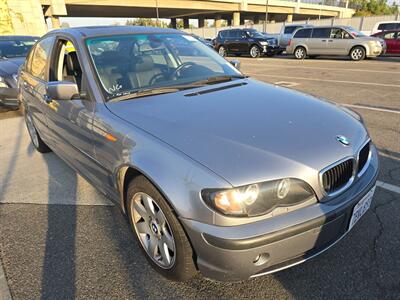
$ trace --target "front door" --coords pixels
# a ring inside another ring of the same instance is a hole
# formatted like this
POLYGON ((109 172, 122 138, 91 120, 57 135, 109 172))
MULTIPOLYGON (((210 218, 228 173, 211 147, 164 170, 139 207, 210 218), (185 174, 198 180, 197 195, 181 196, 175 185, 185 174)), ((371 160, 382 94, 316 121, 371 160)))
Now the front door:
POLYGON ((76 84, 80 92, 80 96, 70 100, 48 99, 46 108, 46 114, 51 135, 58 153, 78 170, 82 174, 104 191, 104 171, 101 166, 101 164, 96 161, 93 142, 93 119, 96 102, 91 99, 86 78, 81 66, 75 46, 67 39, 60 38, 56 42, 56 47, 50 63, 50 81, 68 81, 76 84))
POLYGON ((327 54, 336 55, 348 55, 350 50, 351 39, 353 39, 350 34, 346 31, 340 28, 332 28, 331 32, 330 37, 327 41, 327 48, 326 52, 327 54))

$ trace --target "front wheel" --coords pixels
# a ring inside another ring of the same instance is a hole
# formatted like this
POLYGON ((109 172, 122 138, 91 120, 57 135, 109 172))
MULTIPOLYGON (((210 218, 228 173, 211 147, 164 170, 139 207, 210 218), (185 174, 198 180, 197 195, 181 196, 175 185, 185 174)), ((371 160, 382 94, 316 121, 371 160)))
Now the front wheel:
POLYGON ((363 47, 359 46, 355 47, 350 51, 350 58, 354 61, 359 61, 364 59, 366 55, 365 50, 363 47))
POLYGON ((180 281, 184 281, 193 277, 197 272, 193 259, 193 252, 190 244, 182 227, 167 202, 154 185, 143 176, 138 176, 132 180, 129 184, 127 192, 127 212, 132 229, 136 236, 147 259, 155 270, 169 279, 180 281))
POLYGON ((252 58, 256 58, 260 57, 261 53, 260 48, 258 46, 254 45, 250 48, 250 55, 252 58))
POLYGON ((218 49, 218 52, 220 56, 225 57, 227 55, 226 50, 224 46, 220 46, 218 49))
POLYGON ((304 59, 306 56, 306 49, 303 47, 297 47, 295 50, 294 55, 296 59, 304 59))

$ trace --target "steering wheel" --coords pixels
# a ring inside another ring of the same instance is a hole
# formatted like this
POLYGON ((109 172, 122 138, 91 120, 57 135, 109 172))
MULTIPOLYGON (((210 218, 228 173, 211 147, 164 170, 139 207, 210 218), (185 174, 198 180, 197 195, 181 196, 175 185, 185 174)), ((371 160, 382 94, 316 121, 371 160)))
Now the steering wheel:
POLYGON ((165 79, 165 74, 161 73, 155 75, 150 79, 149 84, 151 86, 159 79, 165 79))
POLYGON ((175 69, 175 70, 171 76, 171 78, 177 78, 177 75, 184 69, 197 65, 196 63, 190 62, 186 62, 184 63, 175 69))

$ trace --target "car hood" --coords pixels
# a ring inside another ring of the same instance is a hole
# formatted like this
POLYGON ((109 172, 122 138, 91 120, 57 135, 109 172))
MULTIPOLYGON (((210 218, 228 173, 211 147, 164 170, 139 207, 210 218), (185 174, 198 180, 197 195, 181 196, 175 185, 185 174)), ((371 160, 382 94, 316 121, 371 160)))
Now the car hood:
POLYGON ((196 90, 210 91, 208 93, 194 94, 193 90, 136 99, 106 104, 113 113, 148 132, 179 150, 213 171, 235 186, 285 177, 300 177, 315 176, 323 168, 349 155, 353 155, 365 140, 367 133, 363 125, 356 119, 333 104, 280 87, 263 83, 250 79, 204 87, 196 90), (336 140, 336 135, 345 135, 352 143, 346 148, 336 140), (245 83, 238 87, 237 82, 245 83))
POLYGON ((25 58, 23 57, 17 57, 19 58, 0 59, 0 75, 3 76, 10 76, 17 73, 18 71, 19 66, 21 66, 25 60, 25 58))

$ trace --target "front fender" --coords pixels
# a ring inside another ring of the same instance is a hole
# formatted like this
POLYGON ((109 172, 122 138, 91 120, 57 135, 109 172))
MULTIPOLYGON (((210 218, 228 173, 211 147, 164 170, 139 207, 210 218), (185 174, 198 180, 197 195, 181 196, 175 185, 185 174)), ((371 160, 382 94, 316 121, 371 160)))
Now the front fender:
POLYGON ((117 184, 121 198, 122 209, 124 209, 125 202, 124 191, 125 181, 127 172, 130 168, 143 175, 152 182, 166 199, 175 211, 179 217, 196 220, 201 220, 212 225, 214 221, 214 212, 205 204, 201 198, 201 191, 206 188, 228 188, 232 187, 228 182, 204 166, 195 161, 183 153, 154 137, 148 134, 139 134, 135 133, 135 140, 128 135, 123 144, 123 158, 122 162, 115 166, 114 179, 117 184))

